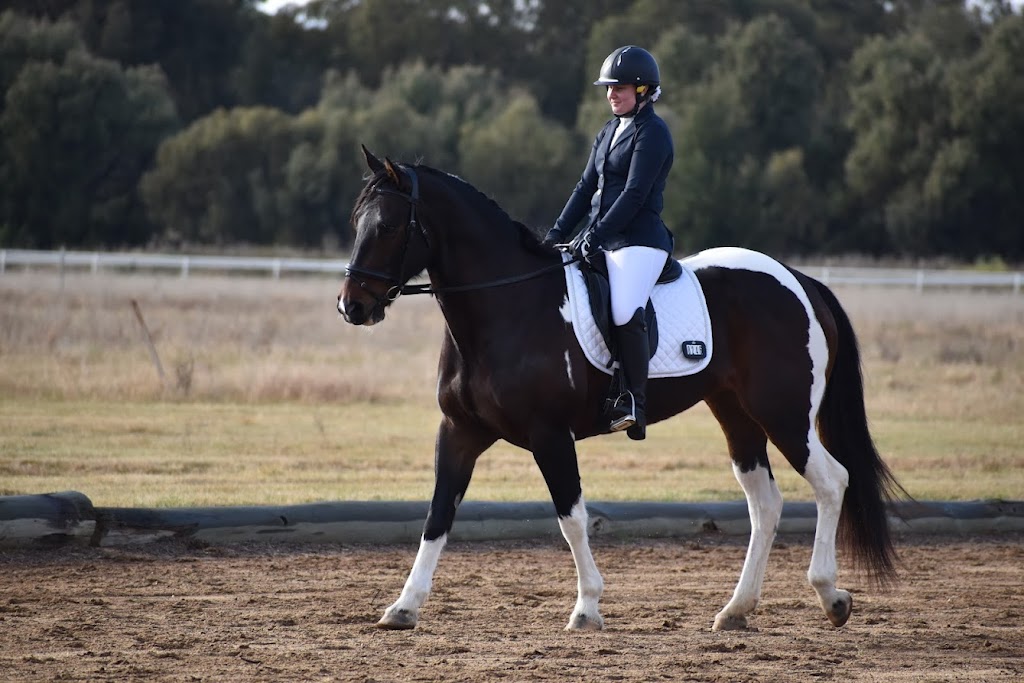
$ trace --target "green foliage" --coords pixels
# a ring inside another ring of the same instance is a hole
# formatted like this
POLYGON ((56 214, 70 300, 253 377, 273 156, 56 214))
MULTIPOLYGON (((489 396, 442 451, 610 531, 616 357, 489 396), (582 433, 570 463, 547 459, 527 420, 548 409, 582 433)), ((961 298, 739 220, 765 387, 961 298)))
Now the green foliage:
POLYGON ((322 126, 300 125, 280 111, 264 108, 218 110, 199 120, 180 133, 166 140, 158 149, 156 167, 141 180, 142 194, 151 216, 167 228, 163 238, 171 242, 228 244, 235 243, 266 244, 274 243, 319 244, 325 226, 305 223, 302 207, 320 195, 322 202, 330 199, 326 190, 331 169, 324 169, 314 152, 322 136, 322 126))
POLYGON ((76 3, 73 12, 88 48, 96 55, 115 60, 127 66, 155 64, 167 75, 178 112, 184 121, 189 122, 220 106, 231 106, 235 99, 234 71, 256 14, 245 0, 109 0, 102 2, 83 0, 76 3))
POLYGON ((0 25, 0 244, 21 246, 146 244, 150 241, 316 245, 348 243, 348 214, 365 178, 360 143, 396 160, 421 162, 460 174, 496 199, 513 216, 539 228, 552 222, 583 166, 595 132, 611 117, 602 90, 591 85, 606 54, 627 42, 651 48, 662 66, 663 97, 657 105, 675 138, 675 165, 669 178, 664 216, 682 251, 733 243, 788 255, 836 251, 1024 259, 1024 160, 1024 17, 1006 1, 884 0, 844 3, 797 0, 723 0, 714 3, 671 0, 495 0, 316 0, 269 17, 255 10, 255 0, 46 0, 11 0, 0 25))
POLYGON ((848 121, 857 138, 845 163, 851 196, 882 209, 893 245, 903 252, 918 252, 927 246, 930 209, 921 197, 921 186, 930 169, 940 141, 948 136, 949 97, 943 81, 944 65, 942 57, 923 36, 905 35, 890 39, 878 38, 868 43, 854 56, 851 72, 851 110, 848 121))
POLYGON ((502 111, 492 118, 470 123, 464 129, 459 148, 462 172, 480 189, 490 194, 514 217, 531 226, 548 228, 561 209, 566 198, 559 193, 551 192, 551 188, 563 188, 565 197, 571 192, 573 172, 579 172, 577 159, 573 157, 573 141, 568 131, 554 122, 544 120, 536 101, 528 95, 522 94, 513 98, 502 111))
POLYGON ((1024 258, 1024 237, 1020 217, 1024 215, 1024 99, 1024 82, 1021 77, 1021 66, 1024 62, 1024 16, 1017 15, 1001 21, 987 37, 980 50, 952 73, 951 121, 959 136, 949 144, 957 154, 950 164, 955 172, 949 181, 934 189, 946 199, 945 213, 980 229, 971 232, 970 254, 998 253, 1016 259, 1024 258))
MULTIPOLYGON (((817 54, 782 20, 771 15, 731 29, 716 42, 717 61, 705 69, 693 70, 702 78, 688 87, 677 117, 668 117, 676 143, 676 162, 670 178, 666 221, 675 231, 678 243, 687 251, 728 243, 785 253, 814 251, 824 233, 824 201, 807 178, 802 147, 808 144, 816 116, 822 70, 817 54)), ((686 40, 685 32, 663 35, 662 44, 671 49, 673 41, 686 40)))
POLYGON ((1019 15, 1005 19, 984 36, 980 50, 970 52, 971 35, 964 30, 959 40, 951 41, 949 32, 935 28, 938 17, 950 21, 949 13, 935 14, 920 32, 871 41, 853 57, 850 124, 857 138, 847 161, 850 195, 883 209, 884 223, 894 247, 905 253, 957 253, 966 257, 995 252, 1019 258, 1024 252, 1018 217, 1024 208, 1019 192, 1024 175, 1024 88, 1020 80, 1019 65, 1024 57, 1024 20, 1019 15))
POLYGON ((68 24, 19 20, 6 13, 0 20, 0 43, 5 44, 4 74, 10 78, 0 121, 0 223, 7 225, 2 236, 5 243, 39 247, 145 244, 152 233, 135 190, 138 177, 150 163, 156 145, 176 126, 176 116, 162 73, 150 67, 124 68, 116 62, 91 56, 72 37, 68 24), (23 41, 17 37, 23 30, 30 37, 23 41))

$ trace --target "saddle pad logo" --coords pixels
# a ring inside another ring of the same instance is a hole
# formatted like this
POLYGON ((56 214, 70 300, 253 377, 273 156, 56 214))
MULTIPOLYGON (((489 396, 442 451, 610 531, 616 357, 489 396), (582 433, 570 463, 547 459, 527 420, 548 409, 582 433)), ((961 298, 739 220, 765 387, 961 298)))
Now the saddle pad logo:
POLYGON ((682 351, 684 356, 689 359, 703 359, 707 354, 705 345, 702 341, 684 341, 682 344, 682 351))

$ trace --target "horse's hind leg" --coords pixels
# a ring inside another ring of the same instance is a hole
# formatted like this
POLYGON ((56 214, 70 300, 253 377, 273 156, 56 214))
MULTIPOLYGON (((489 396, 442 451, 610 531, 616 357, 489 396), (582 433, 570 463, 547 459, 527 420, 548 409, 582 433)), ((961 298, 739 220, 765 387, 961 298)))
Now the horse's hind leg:
POLYGON ((571 433, 565 430, 554 430, 542 429, 534 433, 532 440, 534 457, 542 473, 554 503, 561 531, 571 550, 578 575, 577 601, 565 630, 600 630, 604 625, 599 610, 599 601, 603 591, 603 581, 590 549, 588 535, 588 515, 582 493, 576 453, 571 433))
POLYGON ((715 618, 713 630, 734 630, 747 628, 747 616, 755 610, 759 601, 768 558, 782 511, 782 496, 771 473, 766 450, 767 437, 761 427, 749 417, 732 395, 724 394, 707 399, 708 403, 725 432, 736 478, 745 493, 751 525, 751 533, 746 556, 740 577, 731 599, 715 618))
POLYGON ((466 429, 461 430, 445 417, 438 431, 435 462, 435 486, 419 549, 410 574, 397 601, 389 607, 377 625, 386 629, 412 629, 417 625, 419 611, 430 593, 434 572, 452 526, 456 510, 468 487, 477 457, 495 441, 493 437, 466 429))
POLYGON ((815 496, 817 511, 816 528, 808 579, 817 594, 821 606, 831 623, 838 628, 847 622, 852 609, 852 599, 848 591, 837 589, 836 535, 849 476, 846 468, 833 457, 822 444, 815 429, 809 425, 815 424, 817 406, 813 406, 809 415, 799 416, 795 411, 783 418, 766 420, 766 428, 772 441, 794 467, 810 484, 815 496))
POLYGON ((835 459, 820 442, 816 433, 812 432, 809 438, 809 454, 806 467, 803 474, 814 490, 817 508, 817 520, 814 544, 808 575, 808 580, 816 592, 821 606, 831 623, 837 627, 844 625, 852 612, 852 597, 848 591, 837 589, 836 534, 849 477, 846 468, 835 459))

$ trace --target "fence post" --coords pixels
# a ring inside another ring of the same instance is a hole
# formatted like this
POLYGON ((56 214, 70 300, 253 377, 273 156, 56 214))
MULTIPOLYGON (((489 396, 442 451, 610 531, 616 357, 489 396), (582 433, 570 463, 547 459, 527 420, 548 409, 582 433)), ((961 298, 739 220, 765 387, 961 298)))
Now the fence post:
POLYGON ((924 287, 924 269, 919 269, 916 274, 916 290, 919 294, 923 291, 924 287))
POLYGON ((280 280, 281 264, 281 258, 276 258, 273 262, 272 270, 273 280, 280 280))
POLYGON ((180 275, 182 279, 187 279, 189 274, 189 257, 185 255, 182 259, 181 268, 181 275, 180 275))
POLYGON ((830 280, 830 268, 826 265, 822 270, 822 283, 828 287, 830 280))
POLYGON ((63 296, 65 289, 65 270, 66 248, 62 246, 59 253, 59 278, 60 292, 63 296))
POLYGON ((0 275, 4 274, 6 269, 7 252, 6 248, 0 251, 0 275))
MULTIPOLYGON (((1020 293, 1022 282, 1022 272, 1018 272, 1014 274, 1013 283, 1013 292, 1015 296, 1020 293)), ((0 273, 2 273, 2 268, 0 268, 0 273)))
POLYGON ((94 252, 92 256, 91 269, 92 274, 95 275, 98 273, 99 263, 99 252, 94 252))

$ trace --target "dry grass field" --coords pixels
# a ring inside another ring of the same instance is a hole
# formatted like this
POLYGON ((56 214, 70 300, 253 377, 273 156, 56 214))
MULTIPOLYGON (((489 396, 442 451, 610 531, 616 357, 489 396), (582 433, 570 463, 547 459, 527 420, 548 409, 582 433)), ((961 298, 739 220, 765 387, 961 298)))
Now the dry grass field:
MULTIPOLYGON (((0 276, 0 495, 73 489, 85 492, 97 505, 159 505, 296 503, 319 500, 427 499, 431 491, 433 431, 440 415, 434 400, 437 356, 444 322, 428 297, 403 298, 374 329, 348 327, 334 311, 337 282, 330 278, 180 277, 164 275, 71 274, 8 272, 0 276), (138 302, 165 373, 161 381, 131 304, 138 302)), ((1024 296, 1004 292, 927 291, 837 288, 860 336, 865 367, 868 411, 879 448, 909 492, 921 499, 1023 498, 1024 489, 1024 296)), ((616 436, 588 440, 579 445, 585 493, 590 500, 731 500, 742 496, 729 468, 722 434, 706 409, 702 406, 653 429, 641 445, 616 436)), ((530 456, 516 449, 497 445, 481 459, 469 495, 478 500, 543 500, 547 494, 530 456)), ((810 489, 777 458, 776 474, 788 500, 810 499, 810 489)))

